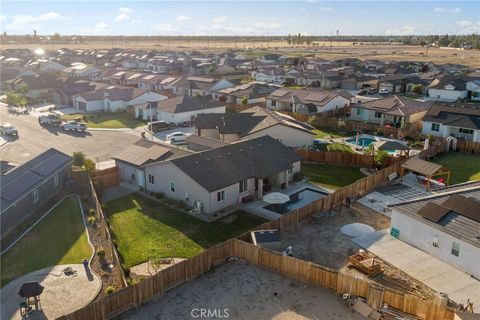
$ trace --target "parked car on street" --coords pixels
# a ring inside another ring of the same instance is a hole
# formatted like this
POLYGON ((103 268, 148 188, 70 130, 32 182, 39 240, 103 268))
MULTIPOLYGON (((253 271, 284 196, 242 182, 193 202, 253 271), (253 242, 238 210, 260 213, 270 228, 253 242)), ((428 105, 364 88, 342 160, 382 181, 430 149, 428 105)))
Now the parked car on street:
POLYGON ((148 123, 147 128, 149 131, 156 132, 168 130, 172 129, 173 127, 169 122, 163 121, 156 121, 148 123))
POLYGON ((5 123, 4 125, 0 126, 0 133, 6 135, 14 136, 18 136, 18 131, 16 127, 9 123, 5 123))
POLYGON ((380 89, 379 92, 380 95, 387 95, 391 93, 392 92, 388 89, 382 88, 384 89, 380 89))
POLYGON ((59 115, 55 113, 50 113, 46 114, 39 116, 38 120, 41 125, 59 126, 62 125, 62 122, 59 115))
POLYGON ((367 91, 363 89, 361 91, 360 89, 357 93, 357 95, 363 95, 367 94, 367 91))
POLYGON ((370 88, 367 90, 367 94, 369 94, 369 95, 378 93, 378 90, 374 88, 370 88))
POLYGON ((86 124, 81 122, 73 121, 72 120, 70 121, 64 122, 62 125, 63 130, 70 131, 85 131, 87 128, 86 124))
POLYGON ((169 134, 166 136, 167 140, 171 141, 173 144, 173 142, 184 141, 187 137, 191 136, 191 134, 183 132, 176 132, 169 134))

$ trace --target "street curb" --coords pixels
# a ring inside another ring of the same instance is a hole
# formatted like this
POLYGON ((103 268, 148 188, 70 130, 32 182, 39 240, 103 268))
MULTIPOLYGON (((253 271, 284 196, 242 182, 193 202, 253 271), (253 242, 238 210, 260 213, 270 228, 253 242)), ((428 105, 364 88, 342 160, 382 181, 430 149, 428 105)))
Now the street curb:
POLYGON ((133 129, 127 128, 88 128, 87 131, 103 131, 120 132, 137 132, 133 129))

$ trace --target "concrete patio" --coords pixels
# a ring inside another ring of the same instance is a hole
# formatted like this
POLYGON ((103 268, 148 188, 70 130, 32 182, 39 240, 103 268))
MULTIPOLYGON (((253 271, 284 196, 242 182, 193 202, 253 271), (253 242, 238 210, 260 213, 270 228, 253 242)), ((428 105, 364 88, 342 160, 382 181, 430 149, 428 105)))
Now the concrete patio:
MULTIPOLYGON (((262 200, 257 200, 250 203, 244 205, 242 209, 248 212, 264 218, 270 220, 274 220, 282 216, 281 214, 263 208, 269 204, 262 200)), ((289 187, 285 190, 281 190, 280 188, 272 188, 271 192, 279 192, 283 193, 287 195, 291 195, 307 188, 324 192, 329 192, 328 190, 320 188, 317 186, 312 184, 305 181, 294 183, 290 183, 289 187)))
POLYGON ((465 305, 468 298, 473 303, 475 312, 480 312, 480 282, 459 269, 406 243, 394 238, 389 235, 389 229, 384 229, 365 236, 351 239, 356 243, 428 286, 436 291, 446 293, 450 299, 458 303, 465 305))
POLYGON ((27 319, 53 319, 72 312, 83 307, 92 301, 98 294, 102 284, 98 276, 91 272, 86 270, 82 264, 74 264, 72 265, 62 265, 41 269, 15 279, 11 282, 1 289, 1 319, 21 319, 25 317, 20 316, 19 303, 25 300, 18 295, 19 289, 23 283, 35 281, 40 283, 45 288, 40 297, 40 310, 33 310, 27 319), (70 267, 74 269, 76 273, 68 276, 63 273, 63 268, 70 267))

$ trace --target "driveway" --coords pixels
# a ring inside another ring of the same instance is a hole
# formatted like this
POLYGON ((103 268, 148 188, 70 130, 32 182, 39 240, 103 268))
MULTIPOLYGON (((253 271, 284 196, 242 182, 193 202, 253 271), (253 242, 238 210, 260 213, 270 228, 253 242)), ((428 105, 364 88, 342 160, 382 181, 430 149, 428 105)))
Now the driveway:
POLYGON ((475 312, 480 312, 480 281, 474 279, 461 270, 434 257, 406 243, 394 238, 389 235, 389 229, 384 229, 365 236, 351 239, 356 243, 423 283, 436 291, 446 293, 451 300, 465 305, 468 299, 473 302, 475 312))
POLYGON ((56 127, 43 127, 39 125, 35 115, 16 115, 8 114, 6 108, 0 108, 0 115, 2 123, 7 122, 11 123, 16 126, 19 132, 19 138, 9 142, 0 148, 2 160, 20 164, 25 162, 51 147, 55 148, 69 155, 76 151, 83 151, 90 158, 96 162, 110 160, 111 155, 117 152, 126 146, 136 142, 140 137, 140 132, 135 130, 121 131, 88 131, 84 133, 76 132, 65 132, 56 127))
MULTIPOLYGON (((155 137, 165 143, 166 143, 170 144, 171 142, 165 137, 168 135, 175 132, 182 132, 192 134, 195 132, 195 128, 193 127, 179 127, 169 130, 158 132, 154 134, 155 137)), ((149 132, 146 133, 147 138, 152 134, 149 132)))

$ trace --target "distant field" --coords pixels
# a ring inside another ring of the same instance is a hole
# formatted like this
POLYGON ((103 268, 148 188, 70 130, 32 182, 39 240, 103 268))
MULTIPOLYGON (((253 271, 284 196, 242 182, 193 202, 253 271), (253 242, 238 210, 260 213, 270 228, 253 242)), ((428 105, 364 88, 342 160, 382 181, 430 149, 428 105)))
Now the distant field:
POLYGON ((194 50, 204 52, 217 52, 229 49, 243 52, 247 55, 254 55, 268 51, 291 55, 303 55, 307 54, 326 59, 335 59, 355 57, 361 59, 374 59, 388 61, 421 61, 437 63, 459 63, 475 67, 480 67, 480 50, 465 50, 430 48, 427 55, 426 48, 419 46, 364 42, 360 45, 344 41, 318 41, 316 46, 289 47, 286 41, 277 40, 267 41, 248 41, 240 39, 233 39, 227 40, 206 40, 164 39, 156 41, 150 40, 110 41, 91 40, 84 44, 2 44, 2 48, 24 48, 35 49, 41 47, 47 50, 55 50, 65 47, 73 49, 108 49, 113 48, 155 50, 177 51, 194 50))

